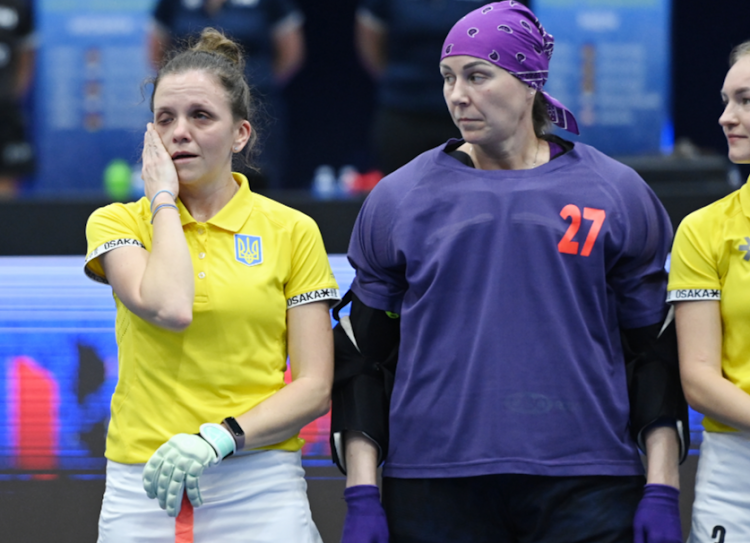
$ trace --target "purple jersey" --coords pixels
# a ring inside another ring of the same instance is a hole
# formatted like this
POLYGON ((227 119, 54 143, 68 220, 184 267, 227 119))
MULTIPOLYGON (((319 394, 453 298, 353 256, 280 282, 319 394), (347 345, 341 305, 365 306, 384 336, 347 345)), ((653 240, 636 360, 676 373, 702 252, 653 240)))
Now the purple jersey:
POLYGON ((382 180, 366 200, 355 225, 348 255, 357 273, 352 289, 366 305, 401 314, 401 342, 390 416, 390 448, 383 475, 406 478, 472 476, 499 473, 521 473, 545 475, 630 475, 643 473, 638 451, 629 433, 629 405, 620 330, 656 324, 664 318, 667 274, 663 269, 673 234, 669 217, 653 192, 632 169, 579 142, 573 150, 533 170, 477 170, 462 164, 436 147, 382 180))

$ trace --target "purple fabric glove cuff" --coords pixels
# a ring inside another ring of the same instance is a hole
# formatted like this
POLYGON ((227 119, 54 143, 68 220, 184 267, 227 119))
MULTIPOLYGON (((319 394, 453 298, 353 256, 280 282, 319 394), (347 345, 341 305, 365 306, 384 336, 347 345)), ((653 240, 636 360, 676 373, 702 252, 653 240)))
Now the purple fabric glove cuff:
POLYGON ((634 543, 682 543, 682 534, 679 511, 679 490, 669 485, 657 484, 648 484, 644 487, 643 496, 637 509, 634 520, 634 543))
POLYGON ((388 543, 389 537, 387 522, 384 510, 381 504, 379 488, 374 485, 357 485, 345 489, 344 496, 348 509, 344 525, 341 543, 388 543))
POLYGON ((659 501, 666 505, 670 504, 679 506, 679 497, 680 491, 676 488, 669 485, 659 484, 647 484, 644 488, 643 498, 648 497, 659 501))
POLYGON ((358 485, 349 487, 344 490, 344 499, 351 508, 352 502, 356 503, 375 498, 379 503, 380 499, 380 495, 379 488, 374 485, 358 485))

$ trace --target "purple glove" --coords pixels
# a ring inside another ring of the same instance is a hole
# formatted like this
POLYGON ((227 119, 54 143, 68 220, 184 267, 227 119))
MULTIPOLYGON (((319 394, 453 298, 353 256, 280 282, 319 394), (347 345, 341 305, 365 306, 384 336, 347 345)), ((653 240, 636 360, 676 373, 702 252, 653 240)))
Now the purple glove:
POLYGON ((644 489, 643 496, 636 511, 634 519, 634 543, 683 543, 679 511, 679 490, 669 485, 655 484, 647 484, 644 489))
POLYGON ((388 543, 389 535, 385 512, 381 504, 378 487, 374 485, 357 485, 345 489, 344 496, 348 509, 344 525, 341 543, 388 543))

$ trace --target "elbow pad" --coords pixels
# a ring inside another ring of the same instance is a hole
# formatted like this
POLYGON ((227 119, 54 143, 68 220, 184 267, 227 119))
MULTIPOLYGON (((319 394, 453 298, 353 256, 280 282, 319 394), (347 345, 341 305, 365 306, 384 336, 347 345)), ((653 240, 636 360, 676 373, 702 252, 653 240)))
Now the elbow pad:
POLYGON ((383 311, 370 308, 360 301, 350 290, 334 309, 334 317, 338 322, 334 328, 334 380, 332 392, 331 425, 330 439, 332 458, 342 472, 346 474, 344 443, 346 432, 359 432, 373 441, 379 452, 378 465, 384 460, 388 449, 388 420, 390 400, 399 346, 400 320, 383 311), (350 316, 339 316, 339 310, 351 302, 350 316))
POLYGON ((623 345, 625 356, 630 404, 630 434, 645 454, 645 431, 655 425, 674 424, 680 443, 680 464, 686 459, 690 443, 688 406, 682 390, 679 368, 676 333, 672 309, 671 308, 664 323, 622 331, 623 345))

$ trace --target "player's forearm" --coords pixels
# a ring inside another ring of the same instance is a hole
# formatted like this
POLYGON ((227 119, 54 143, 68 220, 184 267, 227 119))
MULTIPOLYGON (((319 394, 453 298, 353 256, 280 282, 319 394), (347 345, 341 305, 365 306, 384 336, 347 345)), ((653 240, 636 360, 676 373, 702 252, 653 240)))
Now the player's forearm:
POLYGON ((306 377, 295 380, 244 414, 236 417, 245 434, 245 449, 253 449, 281 442, 297 434, 307 424, 328 412, 330 404, 330 380, 323 377, 306 377))
POLYGON ((164 60, 165 54, 169 46, 169 35, 164 31, 156 27, 149 36, 148 39, 148 53, 152 68, 157 69, 161 66, 164 60))
POLYGON ((304 36, 300 25, 295 27, 288 29, 280 35, 274 37, 275 53, 274 55, 273 68, 274 77, 279 84, 284 85, 301 69, 305 59, 306 49, 305 51, 304 36))
POLYGON ((698 367, 692 367, 689 372, 683 371, 682 379, 684 392, 691 407, 701 413, 730 426, 738 430, 750 431, 750 396, 727 379, 708 368, 698 367))
POLYGON ((35 50, 31 48, 26 48, 21 51, 19 55, 18 67, 16 75, 15 86, 14 92, 17 99, 21 99, 25 96, 29 89, 33 78, 36 55, 35 50))
MULTIPOLYGON (((172 207, 161 209, 154 217, 154 233, 153 242, 141 283, 140 293, 145 309, 150 315, 149 321, 159 326, 178 331, 188 326, 192 320, 192 310, 195 289, 193 268, 191 259, 178 212, 172 207)), ((165 192, 158 197, 170 198, 165 192)), ((155 208, 160 204, 161 200, 154 203, 155 208)))
POLYGON ((347 478, 346 487, 361 485, 377 485, 377 473, 378 451, 377 447, 371 440, 359 433, 353 432, 347 432, 345 435, 345 453, 347 473, 347 478))
POLYGON ((669 485, 679 489, 679 460, 680 446, 678 436, 675 428, 671 426, 659 426, 646 431, 645 442, 647 457, 647 483, 669 485))
POLYGON ((750 396, 724 377, 722 366, 723 326, 719 301, 690 301, 677 303, 675 307, 681 378, 684 394, 690 406, 702 413, 739 430, 750 431, 750 396))
POLYGON ((387 29, 369 17, 358 16, 355 28, 355 46, 360 60, 363 66, 370 75, 376 80, 380 79, 385 71, 387 64, 386 44, 387 34, 387 29))
POLYGON ((328 302, 315 302, 297 306, 287 310, 287 343, 292 382, 279 390, 246 413, 236 418, 245 433, 245 449, 252 449, 281 442, 297 434, 303 426, 329 411, 333 374, 333 341, 328 302))

